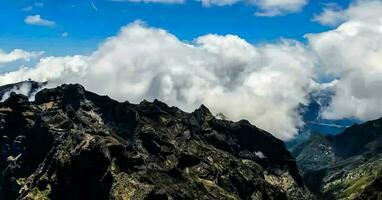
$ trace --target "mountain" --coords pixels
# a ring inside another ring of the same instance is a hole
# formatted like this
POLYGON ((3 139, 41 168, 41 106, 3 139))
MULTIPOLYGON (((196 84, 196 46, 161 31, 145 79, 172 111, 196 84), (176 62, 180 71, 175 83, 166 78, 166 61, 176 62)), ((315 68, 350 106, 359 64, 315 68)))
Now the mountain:
POLYGON ((305 122, 305 126, 303 128, 300 132, 318 132, 322 134, 329 135, 335 135, 341 133, 348 127, 352 125, 357 121, 353 119, 327 120, 321 117, 322 112, 325 107, 329 106, 335 93, 329 87, 328 89, 324 89, 314 92, 310 93, 308 97, 309 103, 306 105, 301 105, 299 109, 303 120, 305 122))
POLYGON ((377 198, 372 198, 372 195, 364 195, 368 192, 374 191, 374 195, 382 195, 381 191, 382 154, 382 118, 347 128, 343 133, 336 135, 326 135, 312 134, 307 140, 297 145, 292 149, 292 153, 295 157, 301 168, 307 184, 310 189, 323 199, 379 199, 377 198))
POLYGON ((286 142, 286 144, 289 150, 293 149, 294 146, 303 142, 308 139, 311 134, 319 133, 323 135, 336 135, 343 132, 347 128, 360 121, 353 119, 340 119, 336 120, 326 119, 322 118, 322 113, 325 107, 329 105, 334 94, 334 92, 329 88, 326 89, 324 89, 310 93, 308 97, 308 102, 306 105, 302 104, 297 108, 299 112, 302 117, 302 121, 304 122, 304 126, 300 128, 298 134, 295 138, 291 140, 286 142))
POLYGON ((312 199, 313 197, 305 185, 296 163, 282 141, 244 120, 237 122, 216 119, 204 105, 191 113, 187 113, 175 107, 171 107, 157 100, 152 102, 144 101, 139 104, 116 101, 106 96, 101 96, 85 90, 81 85, 64 85, 51 89, 44 89, 36 94, 35 101, 29 101, 27 96, 11 93, 9 98, 0 104, 0 169, 2 173, 0 179, 0 199, 158 199, 312 199))

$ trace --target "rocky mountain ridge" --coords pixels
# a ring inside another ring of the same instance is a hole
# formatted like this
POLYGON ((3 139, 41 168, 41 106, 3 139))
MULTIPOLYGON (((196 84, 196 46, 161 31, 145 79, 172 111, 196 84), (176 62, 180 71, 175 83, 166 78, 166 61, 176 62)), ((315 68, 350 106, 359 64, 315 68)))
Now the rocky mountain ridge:
POLYGON ((9 98, 0 104, 0 128, 1 144, 0 166, 1 172, 0 199, 312 199, 313 197, 305 185, 296 163, 282 142, 263 130, 257 128, 246 121, 233 122, 216 119, 204 105, 190 114, 175 107, 170 107, 157 100, 153 102, 144 101, 139 104, 132 104, 128 102, 118 102, 106 96, 101 96, 85 90, 81 85, 63 85, 56 88, 43 90, 37 93, 33 103, 25 96, 12 93, 9 98))

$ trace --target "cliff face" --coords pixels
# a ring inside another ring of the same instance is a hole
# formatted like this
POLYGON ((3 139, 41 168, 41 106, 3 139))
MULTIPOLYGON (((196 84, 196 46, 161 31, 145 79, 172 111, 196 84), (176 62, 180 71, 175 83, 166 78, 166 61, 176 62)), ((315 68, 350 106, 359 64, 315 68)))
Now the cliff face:
POLYGON ((0 125, 1 147, 0 162, 1 178, 0 199, 178 199, 308 199, 313 198, 305 186, 296 164, 282 142, 268 133, 253 126, 247 121, 233 122, 216 119, 204 105, 192 113, 186 113, 175 107, 170 107, 156 100, 152 103, 144 101, 139 104, 123 103, 86 91, 79 85, 63 85, 53 89, 45 89, 37 94, 34 102, 29 102, 26 96, 12 94, 6 101, 0 104, 0 125))
POLYGON ((382 119, 378 119, 359 125, 355 125, 347 129, 341 134, 334 136, 325 136, 313 135, 306 141, 296 146, 292 151, 303 171, 307 185, 322 199, 379 199, 373 197, 378 196, 382 198, 381 187, 382 157, 382 119))

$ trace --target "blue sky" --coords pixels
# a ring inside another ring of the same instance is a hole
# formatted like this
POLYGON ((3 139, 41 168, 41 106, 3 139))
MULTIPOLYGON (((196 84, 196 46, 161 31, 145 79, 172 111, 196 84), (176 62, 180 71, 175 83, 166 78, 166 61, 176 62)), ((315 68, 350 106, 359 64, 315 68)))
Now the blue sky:
POLYGON ((330 28, 311 21, 313 16, 320 13, 325 4, 334 2, 343 7, 347 7, 348 1, 335 1, 331 0, 311 1, 305 6, 301 12, 287 14, 282 16, 268 17, 261 17, 253 15, 257 10, 256 6, 243 3, 225 6, 211 6, 207 7, 196 1, 188 1, 182 4, 171 4, 124 2, 117 2, 101 0, 94 0, 95 9, 90 0, 67 0, 63 1, 23 0, 16 1, 10 0, 1 0, 0 25, 0 48, 7 51, 17 48, 38 51, 45 51, 47 55, 61 55, 84 54, 92 52, 105 38, 115 35, 121 27, 136 20, 142 20, 151 26, 164 28, 182 40, 191 41, 196 37, 210 33, 223 34, 235 34, 252 43, 257 43, 273 41, 282 38, 291 38, 304 41, 303 34, 321 32, 330 28), (25 18, 31 15, 39 15, 44 19, 54 21, 55 25, 50 27, 29 25, 24 22, 25 18), (62 33, 67 33, 68 37, 63 37, 62 33))

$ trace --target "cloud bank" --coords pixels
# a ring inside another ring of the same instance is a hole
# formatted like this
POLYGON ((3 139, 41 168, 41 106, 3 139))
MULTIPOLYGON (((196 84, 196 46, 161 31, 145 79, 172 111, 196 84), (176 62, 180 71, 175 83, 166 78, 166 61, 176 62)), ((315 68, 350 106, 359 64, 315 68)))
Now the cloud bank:
POLYGON ((36 58, 40 57, 43 53, 44 52, 30 52, 19 49, 16 49, 8 53, 7 53, 0 49, 0 64, 4 64, 20 60, 29 61, 34 58, 36 58))
POLYGON ((30 79, 41 81, 49 81, 52 87, 62 83, 81 83, 88 89, 102 94, 106 94, 121 101, 126 100, 136 103, 144 99, 152 100, 156 98, 191 112, 202 103, 207 105, 215 114, 222 113, 229 119, 234 120, 246 118, 256 125, 285 140, 292 138, 303 123, 297 109, 300 104, 306 104, 308 93, 329 87, 335 92, 332 102, 322 111, 322 117, 330 119, 355 118, 364 121, 381 117, 382 87, 382 11, 382 1, 361 0, 353 3, 346 9, 339 9, 326 16, 327 25, 340 24, 336 27, 326 32, 306 35, 307 45, 291 40, 282 40, 276 43, 253 45, 235 35, 218 35, 210 34, 195 38, 193 42, 184 42, 165 30, 147 26, 138 21, 122 28, 116 36, 107 39, 98 49, 88 56, 80 55, 61 57, 44 57, 33 67, 23 67, 18 70, 0 75, 0 85, 30 79), (331 80, 328 84, 315 81, 316 80, 331 80))
MULTIPOLYGON (((382 99, 382 62, 382 1, 361 0, 352 3, 348 9, 337 12, 345 21, 336 28, 326 32, 318 34, 311 34, 307 35, 310 47, 319 57, 324 73, 333 77, 338 77, 338 82, 335 87, 336 94, 333 99, 331 104, 323 111, 323 117, 331 119, 337 119, 349 117, 353 117, 363 120, 368 120, 378 118, 382 116, 382 109, 381 105, 382 99)), ((339 18, 334 15, 333 18, 339 18)))
POLYGON ((152 100, 157 98, 169 104, 178 106, 190 112, 204 103, 215 113, 224 113, 229 119, 238 120, 244 118, 284 139, 292 138, 302 124, 301 120, 296 111, 298 105, 306 101, 305 96, 312 83, 312 75, 314 63, 314 57, 298 42, 285 40, 278 43, 255 46, 234 35, 207 35, 196 38, 193 43, 185 43, 164 30, 145 26, 139 21, 122 28, 117 36, 110 38, 104 43, 90 56, 47 57, 42 59, 34 68, 23 68, 0 76, 0 84, 21 81, 29 78, 40 81, 48 81, 53 86, 63 83, 72 82, 79 82, 88 89, 103 94, 107 94, 121 101, 128 100, 136 103, 144 99, 152 100))

